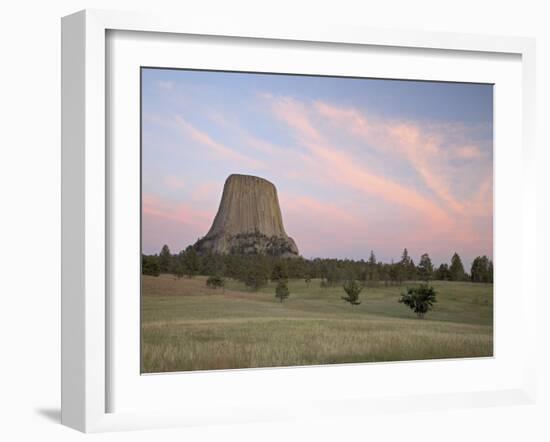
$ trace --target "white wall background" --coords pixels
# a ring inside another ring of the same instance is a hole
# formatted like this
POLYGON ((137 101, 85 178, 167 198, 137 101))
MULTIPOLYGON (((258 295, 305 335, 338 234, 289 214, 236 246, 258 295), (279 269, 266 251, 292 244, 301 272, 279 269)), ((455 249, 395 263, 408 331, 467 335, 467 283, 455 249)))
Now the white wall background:
POLYGON ((548 264, 548 242, 550 179, 546 169, 550 163, 550 137, 545 129, 550 123, 550 13, 545 10, 545 1, 525 0, 520 1, 474 0, 449 1, 433 0, 397 0, 371 1, 361 0, 315 1, 279 0, 275 1, 221 0, 170 1, 166 0, 57 0, 51 1, 21 0, 2 4, 0 15, 0 373, 0 439, 8 441, 29 440, 79 441, 87 437, 103 441, 191 440, 195 441, 246 440, 278 441, 283 439, 332 441, 344 439, 450 441, 476 440, 525 441, 549 440, 550 384, 546 377, 550 371, 550 327, 544 317, 550 306, 542 283, 543 267, 548 264), (166 430, 86 436, 59 425, 60 387, 60 17, 83 8, 168 11, 177 14, 215 15, 226 18, 239 17, 249 20, 344 23, 382 28, 398 28, 534 36, 538 44, 538 74, 539 214, 539 260, 533 259, 532 277, 540 276, 539 337, 540 397, 537 405, 531 406, 383 415, 357 420, 340 419, 321 422, 292 422, 178 430, 166 430))

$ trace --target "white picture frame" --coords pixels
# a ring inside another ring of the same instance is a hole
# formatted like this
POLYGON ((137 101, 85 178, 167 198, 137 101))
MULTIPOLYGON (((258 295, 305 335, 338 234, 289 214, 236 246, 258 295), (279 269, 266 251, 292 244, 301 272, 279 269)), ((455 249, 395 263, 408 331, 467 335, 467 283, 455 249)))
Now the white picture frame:
MULTIPOLYGON (((106 70, 108 54, 106 36, 109 31, 152 32, 170 35, 217 36, 225 38, 267 39, 291 44, 301 42, 378 47, 381 51, 385 48, 424 49, 475 53, 479 58, 487 54, 507 54, 521 57, 521 121, 515 122, 521 133, 521 171, 511 171, 521 178, 519 223, 511 226, 508 235, 518 235, 522 267, 516 283, 520 286, 522 311, 517 320, 526 336, 535 336, 536 290, 534 278, 527 278, 527 257, 536 254, 535 176, 534 172, 535 42, 525 38, 347 28, 343 26, 321 27, 310 24, 297 28, 282 24, 224 23, 109 11, 87 10, 63 18, 62 23, 62 378, 62 423, 85 432, 238 422, 345 414, 365 414, 380 409, 391 412, 413 408, 448 408, 533 402, 536 394, 534 357, 535 339, 527 339, 520 362, 523 368, 520 382, 503 388, 479 389, 458 393, 438 392, 422 395, 379 394, 376 398, 366 396, 317 398, 306 404, 290 401, 284 409, 252 405, 235 399, 232 413, 207 413, 202 410, 159 410, 111 411, 109 405, 109 393, 113 387, 109 374, 113 357, 108 337, 112 319, 109 304, 109 245, 113 231, 108 228, 112 202, 109 185, 106 121, 109 117, 106 70)), ((270 370, 256 371, 254 375, 240 370, 240 377, 255 377, 257 382, 269 382, 270 370)), ((207 385, 213 373, 203 373, 193 381, 207 385)), ((288 368, 284 375, 287 379, 297 373, 288 368)), ((332 372, 343 367, 331 367, 332 372)))

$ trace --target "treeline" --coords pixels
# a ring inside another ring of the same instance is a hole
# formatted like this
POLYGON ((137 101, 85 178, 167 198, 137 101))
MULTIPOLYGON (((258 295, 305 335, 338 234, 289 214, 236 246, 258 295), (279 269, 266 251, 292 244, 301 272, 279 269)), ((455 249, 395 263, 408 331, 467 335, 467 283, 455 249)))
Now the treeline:
POLYGON ((400 285, 405 281, 421 280, 426 282, 432 280, 465 281, 493 283, 493 262, 486 256, 477 257, 473 262, 469 273, 466 272, 460 257, 456 252, 452 257, 449 264, 443 263, 435 268, 428 254, 423 254, 416 265, 405 247, 399 262, 384 263, 377 260, 372 250, 368 260, 326 259, 283 258, 265 255, 240 255, 236 254, 222 255, 209 253, 201 255, 191 246, 176 254, 172 254, 168 246, 164 245, 158 255, 142 255, 142 274, 157 276, 161 273, 171 273, 177 277, 201 275, 235 279, 242 281, 253 290, 263 286, 270 280, 293 279, 303 279, 308 283, 313 279, 321 279, 321 286, 327 287, 341 284, 344 281, 356 280, 361 282, 363 286, 390 285, 400 285))

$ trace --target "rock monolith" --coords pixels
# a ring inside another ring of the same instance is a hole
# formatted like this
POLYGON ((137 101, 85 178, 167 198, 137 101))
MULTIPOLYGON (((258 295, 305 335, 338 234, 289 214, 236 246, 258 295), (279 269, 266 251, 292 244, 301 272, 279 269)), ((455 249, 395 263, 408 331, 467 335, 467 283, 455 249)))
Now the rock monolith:
POLYGON ((233 174, 228 177, 225 183, 219 208, 212 225, 207 234, 196 243, 195 247, 199 253, 238 254, 263 254, 286 257, 296 257, 300 255, 294 240, 287 235, 285 231, 276 188, 271 182, 257 176, 233 174))

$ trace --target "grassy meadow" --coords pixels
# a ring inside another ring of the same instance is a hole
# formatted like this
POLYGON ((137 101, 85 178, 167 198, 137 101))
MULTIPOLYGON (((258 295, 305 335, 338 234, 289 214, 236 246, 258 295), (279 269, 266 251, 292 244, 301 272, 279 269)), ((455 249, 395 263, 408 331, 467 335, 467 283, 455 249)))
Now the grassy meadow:
POLYGON ((211 289, 206 286, 206 277, 180 278, 164 274, 158 277, 142 275, 141 322, 141 369, 143 373, 283 366, 493 356, 493 285, 480 283, 433 281, 437 294, 437 303, 424 319, 418 319, 410 309, 398 302, 399 294, 414 283, 392 286, 365 287, 360 296, 361 304, 353 307, 339 298, 344 294, 342 287, 320 288, 320 280, 313 280, 308 284, 302 280, 289 280, 290 297, 281 304, 275 297, 275 283, 255 292, 250 291, 240 281, 226 280, 226 289, 211 289))

